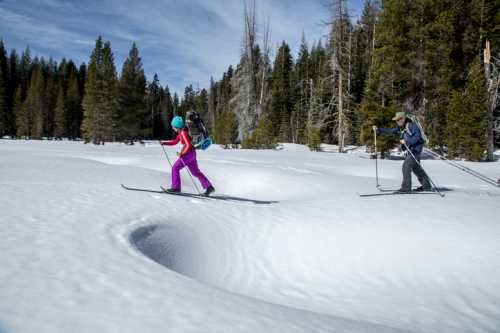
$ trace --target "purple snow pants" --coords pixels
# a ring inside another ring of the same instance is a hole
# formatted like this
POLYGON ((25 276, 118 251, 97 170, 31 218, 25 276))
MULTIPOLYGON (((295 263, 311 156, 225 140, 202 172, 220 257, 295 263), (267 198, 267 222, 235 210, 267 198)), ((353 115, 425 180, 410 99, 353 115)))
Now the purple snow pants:
POLYGON ((210 182, 200 170, 199 170, 196 157, 196 150, 192 149, 186 154, 178 159, 174 164, 172 168, 172 181, 171 188, 176 189, 181 189, 181 183, 180 170, 186 166, 194 177, 198 178, 201 184, 204 189, 208 188, 211 184, 210 182))

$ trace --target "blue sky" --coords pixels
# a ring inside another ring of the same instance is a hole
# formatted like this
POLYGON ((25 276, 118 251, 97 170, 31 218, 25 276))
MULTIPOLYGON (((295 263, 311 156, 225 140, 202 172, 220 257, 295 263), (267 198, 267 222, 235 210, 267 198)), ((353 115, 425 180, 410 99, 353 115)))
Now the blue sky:
MULTIPOLYGON (((148 80, 157 72, 163 85, 168 84, 172 90, 182 95, 186 85, 193 84, 195 88, 207 88, 211 75, 217 81, 230 64, 236 65, 239 61, 243 32, 243 0, 87 0, 0 0, 0 35, 8 50, 14 48, 20 53, 29 45, 33 56, 53 57, 57 62, 64 57, 72 59, 78 64, 88 61, 97 36, 102 35, 104 40, 111 42, 118 73, 134 41, 138 46, 148 80)), ((310 45, 326 34, 327 30, 320 22, 328 19, 328 11, 325 6, 326 0, 257 0, 257 10, 261 23, 265 17, 270 20, 271 38, 274 46, 286 40, 296 55, 303 30, 310 45)), ((364 0, 350 0, 349 7, 352 15, 357 16, 364 0)))

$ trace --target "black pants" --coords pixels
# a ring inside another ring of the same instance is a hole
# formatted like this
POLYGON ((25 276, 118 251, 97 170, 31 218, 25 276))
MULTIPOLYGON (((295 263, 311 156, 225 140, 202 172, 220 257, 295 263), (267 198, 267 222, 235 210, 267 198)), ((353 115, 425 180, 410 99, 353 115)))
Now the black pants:
MULTIPOLYGON (((403 181, 401 186, 401 190, 410 191, 412 186, 411 183, 412 179, 411 175, 412 171, 417 177, 419 181, 424 188, 430 188, 431 186, 429 180, 424 171, 419 164, 415 160, 412 155, 408 152, 403 164, 402 168, 403 176, 403 181)), ((420 154, 414 154, 415 158, 420 162, 420 154)))

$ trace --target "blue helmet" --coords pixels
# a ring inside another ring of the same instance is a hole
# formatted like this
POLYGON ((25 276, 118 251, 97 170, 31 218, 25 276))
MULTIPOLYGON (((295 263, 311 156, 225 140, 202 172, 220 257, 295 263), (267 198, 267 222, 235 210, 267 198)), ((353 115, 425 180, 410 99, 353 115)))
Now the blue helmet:
POLYGON ((177 116, 173 118, 171 122, 171 126, 175 128, 180 129, 184 128, 184 122, 182 117, 178 116, 177 116))

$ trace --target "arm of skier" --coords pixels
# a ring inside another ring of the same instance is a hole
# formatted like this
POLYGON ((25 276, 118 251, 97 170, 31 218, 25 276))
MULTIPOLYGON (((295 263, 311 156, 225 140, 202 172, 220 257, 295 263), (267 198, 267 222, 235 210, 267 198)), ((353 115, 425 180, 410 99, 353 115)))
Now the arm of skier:
POLYGON ((180 140, 180 134, 178 134, 175 139, 171 140, 160 141, 161 145, 173 146, 174 145, 178 144, 180 140))
POLYGON ((388 135, 395 135, 399 134, 399 130, 396 126, 396 128, 377 128, 377 134, 388 135))

